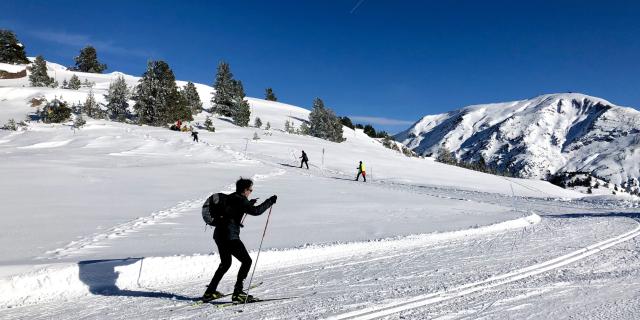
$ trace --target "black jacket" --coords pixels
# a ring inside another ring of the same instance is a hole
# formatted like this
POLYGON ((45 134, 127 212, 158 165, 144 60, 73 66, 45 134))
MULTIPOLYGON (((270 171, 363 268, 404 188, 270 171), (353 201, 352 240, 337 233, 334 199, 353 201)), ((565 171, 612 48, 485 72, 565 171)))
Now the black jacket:
POLYGON ((306 153, 304 152, 302 152, 302 156, 300 157, 302 160, 303 161, 308 161, 308 158, 306 153))
POLYGON ((226 240, 240 240, 239 236, 242 219, 245 213, 251 215, 256 216, 260 215, 273 205, 271 198, 268 199, 258 206, 254 206, 254 202, 250 201, 244 196, 237 192, 229 195, 226 200, 225 207, 225 215, 228 219, 227 223, 216 227, 213 235, 215 239, 226 240))

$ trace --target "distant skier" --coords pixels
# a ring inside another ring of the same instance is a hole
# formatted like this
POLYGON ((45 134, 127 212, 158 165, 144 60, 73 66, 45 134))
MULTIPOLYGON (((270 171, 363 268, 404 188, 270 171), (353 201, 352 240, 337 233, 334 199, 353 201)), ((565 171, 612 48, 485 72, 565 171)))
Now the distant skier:
POLYGON ((232 264, 232 256, 239 260, 241 264, 232 296, 232 301, 242 303, 256 301, 252 296, 243 291, 243 283, 251 267, 252 261, 243 243, 239 237, 242 219, 245 214, 256 216, 261 214, 276 203, 277 196, 273 195, 258 206, 254 206, 257 199, 247 200, 253 190, 253 182, 248 179, 240 178, 236 183, 236 192, 229 195, 226 201, 224 210, 226 223, 215 228, 213 237, 217 246, 221 262, 202 298, 205 303, 221 297, 221 293, 217 291, 217 287, 222 278, 232 264))
POLYGON ((308 159, 307 155, 303 149, 302 152, 302 156, 299 158, 302 159, 300 167, 301 169, 303 166, 303 164, 306 165, 306 168, 309 169, 308 163, 308 159))
POLYGON ((355 181, 358 181, 361 174, 365 183, 366 181, 366 171, 365 166, 362 161, 360 161, 358 167, 357 166, 358 173, 356 178, 355 181))
POLYGON ((193 136, 193 141, 195 142, 199 142, 198 137, 198 132, 196 131, 192 131, 191 134, 192 138, 193 136))

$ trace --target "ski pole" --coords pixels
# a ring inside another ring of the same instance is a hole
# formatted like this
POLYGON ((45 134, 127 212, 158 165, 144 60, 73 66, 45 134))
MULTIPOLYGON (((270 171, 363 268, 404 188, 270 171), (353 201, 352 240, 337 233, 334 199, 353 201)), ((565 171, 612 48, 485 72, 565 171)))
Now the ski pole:
MULTIPOLYGON (((250 278, 248 290, 247 288, 247 297, 249 296, 249 292, 251 287, 252 281, 255 271, 257 267, 258 261, 260 254, 263 242, 269 222, 273 205, 269 208, 269 212, 261 240, 259 247, 259 248, 253 270, 250 278)), ((246 305, 248 299, 245 299, 244 305, 243 306, 243 310, 246 305)))

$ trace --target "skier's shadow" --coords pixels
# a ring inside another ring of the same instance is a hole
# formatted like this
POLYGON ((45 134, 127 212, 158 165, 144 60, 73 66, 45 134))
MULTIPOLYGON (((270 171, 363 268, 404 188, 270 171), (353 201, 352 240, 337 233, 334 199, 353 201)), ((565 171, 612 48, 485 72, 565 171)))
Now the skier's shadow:
POLYGON ((301 167, 297 166, 289 164, 283 163, 279 163, 280 165, 293 168, 299 168, 301 167))
POLYGON ((555 214, 540 215, 541 217, 546 218, 576 218, 599 217, 622 217, 635 219, 640 221, 640 212, 607 212, 603 213, 579 213, 559 214, 555 215, 555 214))
POLYGON ((351 178, 335 177, 330 177, 330 178, 338 180, 353 181, 354 181, 356 180, 351 178))
POLYGON ((176 300, 192 301, 197 298, 193 298, 169 293, 148 291, 122 290, 116 285, 120 272, 115 269, 133 264, 137 262, 143 263, 143 258, 128 258, 126 259, 90 260, 78 262, 79 272, 79 278, 83 283, 87 285, 89 290, 92 294, 106 296, 118 296, 139 297, 160 298, 176 300))

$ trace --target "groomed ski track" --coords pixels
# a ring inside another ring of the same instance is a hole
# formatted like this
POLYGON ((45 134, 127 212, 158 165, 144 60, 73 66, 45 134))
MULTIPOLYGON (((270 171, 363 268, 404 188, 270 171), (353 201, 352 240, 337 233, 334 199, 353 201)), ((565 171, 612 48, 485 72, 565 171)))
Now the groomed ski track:
MULTIPOLYGON (((557 273, 563 274, 581 262, 587 265, 591 277, 587 282, 626 280, 622 277, 604 278, 593 276, 593 269, 606 261, 592 258, 609 251, 609 259, 619 259, 629 253, 612 248, 634 240, 640 233, 640 227, 633 214, 618 213, 610 215, 606 213, 572 213, 556 216, 530 216, 511 226, 488 227, 437 235, 420 235, 382 241, 315 246, 290 250, 265 252, 261 259, 258 281, 265 281, 264 285, 253 293, 261 297, 304 297, 249 306, 240 314, 240 305, 218 310, 214 307, 184 308, 186 297, 197 297, 210 274, 202 269, 206 264, 213 270, 216 264, 210 257, 176 257, 182 264, 172 261, 170 257, 147 258, 142 277, 135 284, 136 263, 122 270, 122 277, 132 283, 123 282, 119 292, 93 294, 0 311, 6 319, 86 319, 112 318, 181 319, 227 318, 232 319, 431 319, 444 317, 448 319, 505 318, 511 318, 513 313, 496 307, 503 303, 536 297, 539 293, 557 289, 569 290, 580 285, 567 278, 558 284, 557 273), (182 269, 187 275, 195 262, 194 271, 203 273, 198 281, 194 277, 187 281, 160 281, 164 275, 146 276, 151 270, 162 273, 182 269), (524 297, 517 295, 518 291, 505 288, 511 284, 523 284, 543 281, 543 286, 525 289, 524 297), (464 299, 481 299, 476 307, 464 299), (593 243, 587 246, 574 247, 576 243, 593 243), (492 290, 506 297, 494 298, 492 290)), ((232 280, 225 278, 223 285, 230 287, 232 280)))
POLYGON ((367 308, 358 311, 346 313, 328 318, 338 320, 348 319, 357 320, 375 319, 408 310, 420 308, 448 300, 472 294, 479 291, 488 289, 516 281, 564 266, 598 253, 611 247, 634 238, 640 235, 640 223, 636 222, 638 225, 635 229, 620 235, 575 251, 548 261, 523 268, 504 274, 492 277, 486 280, 463 285, 458 287, 440 292, 412 298, 402 302, 393 303, 385 306, 373 308, 367 308))

